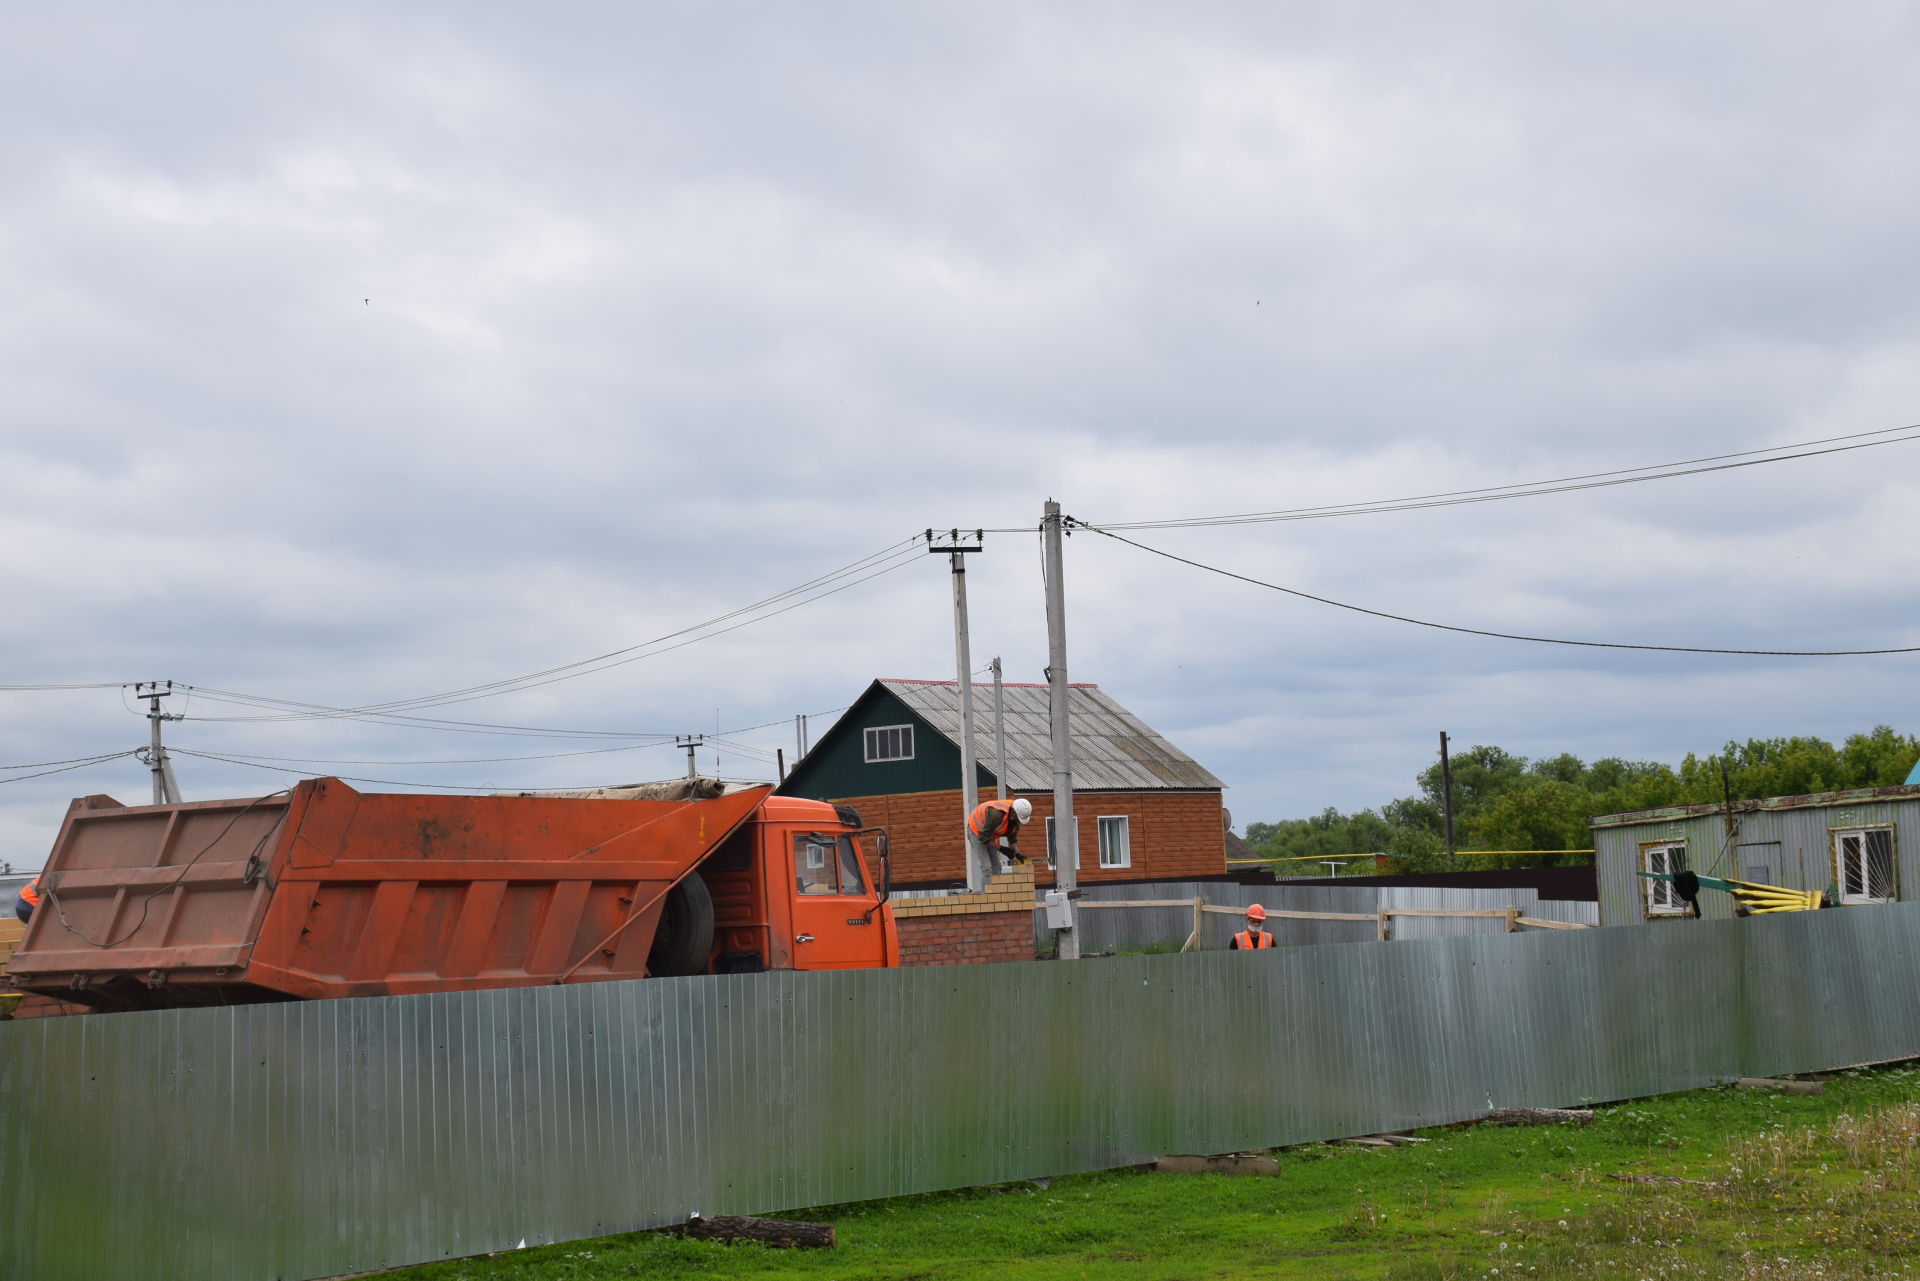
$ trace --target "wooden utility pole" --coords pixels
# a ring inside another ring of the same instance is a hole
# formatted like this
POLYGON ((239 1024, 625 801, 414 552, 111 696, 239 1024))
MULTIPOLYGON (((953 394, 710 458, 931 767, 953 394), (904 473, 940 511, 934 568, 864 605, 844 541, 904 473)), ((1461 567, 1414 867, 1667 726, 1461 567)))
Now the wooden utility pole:
POLYGON ((1439 735, 1442 778, 1442 796, 1445 832, 1445 843, 1449 866, 1455 862, 1455 845, 1448 734, 1442 730, 1439 735))

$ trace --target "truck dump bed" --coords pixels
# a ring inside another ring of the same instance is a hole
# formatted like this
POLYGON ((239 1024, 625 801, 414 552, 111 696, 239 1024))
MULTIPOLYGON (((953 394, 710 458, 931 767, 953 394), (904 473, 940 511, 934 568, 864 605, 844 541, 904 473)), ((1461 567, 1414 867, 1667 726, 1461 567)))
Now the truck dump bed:
POLYGON ((316 779, 270 797, 132 808, 97 795, 72 802, 41 881, 44 898, 7 970, 18 986, 107 1010, 409 993, 643 977, 666 894, 757 809, 770 788, 696 801, 364 794, 337 779, 316 779))

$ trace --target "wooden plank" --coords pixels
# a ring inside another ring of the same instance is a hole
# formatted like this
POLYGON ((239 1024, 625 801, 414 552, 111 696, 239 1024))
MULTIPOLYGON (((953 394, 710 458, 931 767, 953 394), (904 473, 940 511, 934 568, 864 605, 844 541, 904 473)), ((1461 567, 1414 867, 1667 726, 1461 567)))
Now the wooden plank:
MULTIPOLYGON (((1268 908, 1266 914, 1269 919, 1333 920, 1375 922, 1378 917, 1373 913, 1351 913, 1321 912, 1268 908)), ((1208 905, 1200 909, 1205 912, 1233 916, 1244 916, 1245 908, 1224 907, 1208 905)))
POLYGON ((1389 908, 1382 910, 1382 915, 1390 917, 1398 916, 1417 917, 1467 917, 1506 918, 1509 912, 1508 908, 1480 909, 1429 909, 1389 908))
MULTIPOLYGON (((1192 899, 1173 900, 1109 901, 1077 900, 1078 909, 1143 908, 1165 908, 1172 907, 1189 908, 1194 904, 1192 899)), ((1237 914, 1243 913, 1245 909, 1233 909, 1237 914)))
POLYGON ((1588 923, 1576 922, 1567 922, 1521 916, 1515 918, 1517 924, 1525 926, 1551 929, 1568 930, 1584 930, 1598 927, 1588 923))

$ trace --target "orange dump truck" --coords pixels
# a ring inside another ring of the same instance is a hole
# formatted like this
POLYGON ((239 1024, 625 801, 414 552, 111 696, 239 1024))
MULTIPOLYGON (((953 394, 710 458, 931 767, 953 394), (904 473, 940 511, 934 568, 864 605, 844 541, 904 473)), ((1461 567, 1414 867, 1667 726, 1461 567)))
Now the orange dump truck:
POLYGON ((898 941, 887 897, 886 835, 876 834, 882 875, 877 886, 860 849, 858 814, 823 802, 772 796, 765 787, 695 801, 529 795, 467 797, 365 793, 325 777, 261 798, 131 807, 97 795, 72 802, 41 880, 43 900, 7 970, 17 987, 106 1010, 429 992, 774 969, 866 968, 898 965, 898 941))

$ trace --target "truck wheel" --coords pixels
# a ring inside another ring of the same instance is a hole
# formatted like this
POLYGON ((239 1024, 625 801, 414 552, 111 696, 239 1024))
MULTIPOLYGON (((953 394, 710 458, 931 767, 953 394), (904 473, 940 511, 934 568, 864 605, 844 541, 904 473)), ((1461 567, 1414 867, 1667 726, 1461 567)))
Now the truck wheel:
POLYGON ((710 893, 699 873, 690 873, 673 887, 665 898, 661 917, 648 957, 648 969, 655 978, 702 974, 706 971, 714 933, 714 912, 710 893))

